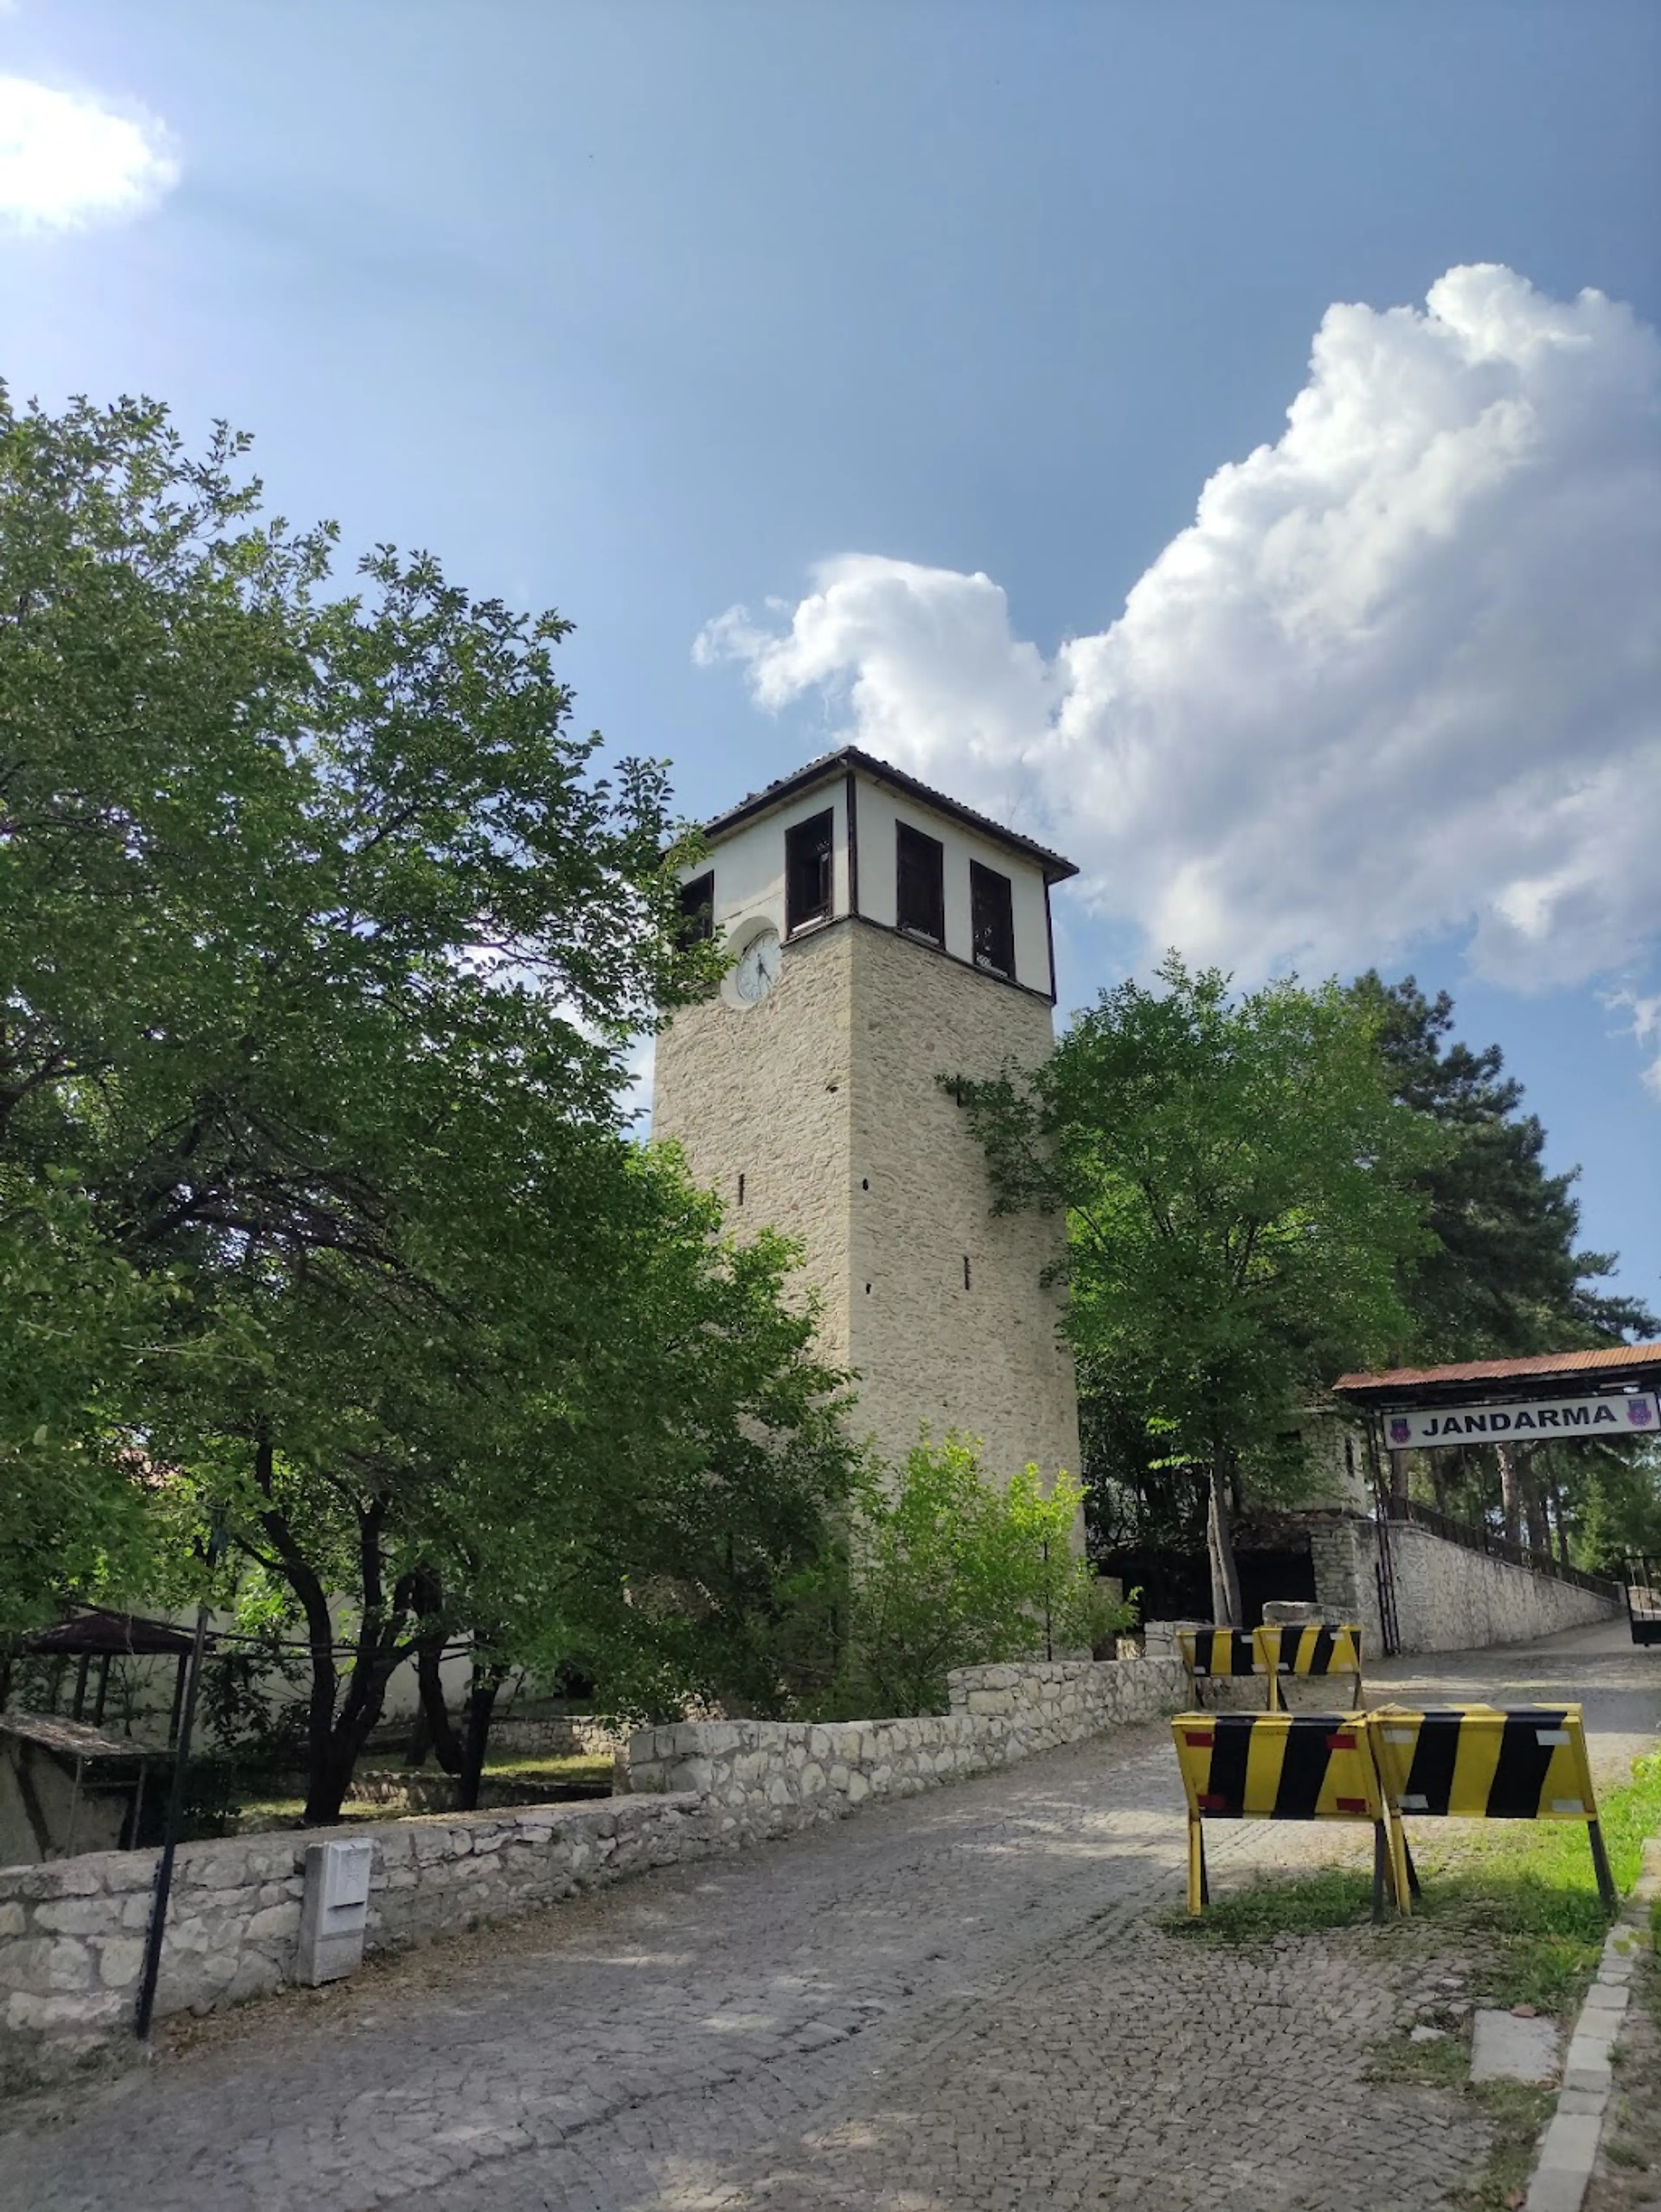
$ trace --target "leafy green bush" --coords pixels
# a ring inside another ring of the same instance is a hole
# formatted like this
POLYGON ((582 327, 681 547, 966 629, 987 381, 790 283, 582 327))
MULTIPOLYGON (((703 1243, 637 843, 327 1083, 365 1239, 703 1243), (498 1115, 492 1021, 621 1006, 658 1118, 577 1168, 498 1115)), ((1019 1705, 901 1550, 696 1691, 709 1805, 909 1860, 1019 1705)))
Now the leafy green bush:
POLYGON ((1129 1621, 1131 1609, 1098 1584, 1090 1564, 1073 1549, 1072 1536, 1084 1492, 1078 1482, 1062 1474, 1047 1493, 1031 1465, 999 1490, 983 1473, 975 1445, 952 1431, 938 1444, 924 1436, 900 1469, 869 1468, 856 1486, 849 1525, 841 1666, 823 1710, 840 1715, 909 1715, 946 1710, 946 1675, 952 1668, 1096 1648, 1129 1621))

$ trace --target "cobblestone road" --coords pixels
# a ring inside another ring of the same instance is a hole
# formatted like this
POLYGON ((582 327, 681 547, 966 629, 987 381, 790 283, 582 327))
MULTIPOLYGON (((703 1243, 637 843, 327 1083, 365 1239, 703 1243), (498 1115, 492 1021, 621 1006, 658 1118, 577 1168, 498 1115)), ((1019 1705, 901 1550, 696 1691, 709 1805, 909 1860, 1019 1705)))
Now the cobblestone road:
MULTIPOLYGON (((1153 1919, 1179 1892, 1183 1824, 1169 1735, 1159 1728, 1059 1753, 711 1866, 677 1870, 368 1972, 345 1988, 283 1996, 209 2025, 154 2065, 60 2104, 20 2106, 0 2142, 0 2212, 364 2212, 391 2206, 413 2212, 980 2212, 1098 2206, 1170 2212, 1427 2212, 1484 2148, 1463 2106, 1437 2091, 1363 2083, 1361 2047, 1403 2020, 1424 1990, 1421 1953, 1380 1948, 1366 1932, 1232 1954, 1162 1936, 1153 1919)), ((1601 1630, 1515 1651, 1384 1669, 1390 1696, 1582 1697, 1605 1780, 1657 1740, 1661 1665, 1601 1630)), ((1258 1865, 1364 1856, 1355 1831, 1255 1827, 1213 1831, 1213 1876, 1220 1891, 1258 1865)))

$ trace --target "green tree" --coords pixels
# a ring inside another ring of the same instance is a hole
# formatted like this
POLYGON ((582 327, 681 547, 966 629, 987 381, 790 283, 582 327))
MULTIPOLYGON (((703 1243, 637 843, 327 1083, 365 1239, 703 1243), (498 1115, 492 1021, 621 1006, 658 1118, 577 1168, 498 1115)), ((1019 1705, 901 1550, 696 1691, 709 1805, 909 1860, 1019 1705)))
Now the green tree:
POLYGON ((953 1433, 937 1444, 924 1437, 900 1468, 867 1468, 856 1486, 848 1522, 843 1662, 832 1702, 840 1713, 916 1714, 946 1711, 948 1673, 954 1668, 1088 1645, 1106 1623, 1089 1564, 1072 1549, 1071 1538, 1083 1495, 1080 1486, 1064 1474, 1045 1492, 1035 1468, 1025 1468, 1000 1489, 986 1478, 975 1444, 953 1433))
POLYGON ((1640 1302, 1597 1287, 1616 1265, 1616 1255, 1579 1249, 1579 1208, 1573 1193, 1579 1169, 1552 1176, 1544 1166, 1545 1131, 1536 1116, 1522 1112, 1523 1085, 1506 1073, 1499 1046, 1474 1049, 1452 1036, 1453 1004, 1447 992, 1428 999, 1411 975, 1390 984, 1371 970, 1350 986, 1350 995, 1373 1023, 1395 1097, 1435 1124, 1447 1141, 1415 1174, 1435 1242, 1412 1259, 1402 1285, 1417 1324, 1420 1350, 1435 1360, 1515 1356, 1617 1342, 1661 1327, 1640 1302))
POLYGON ((1241 1605, 1231 1534, 1232 1494, 1243 1458, 1291 1425, 1300 1392, 1356 1361, 1387 1354, 1409 1340, 1411 1324, 1398 1287, 1399 1270, 1427 1241, 1411 1180, 1440 1142, 1426 1120, 1390 1099, 1367 1014, 1333 984, 1311 992, 1288 980, 1236 999, 1220 972, 1191 973, 1174 953, 1161 966, 1158 991, 1127 981, 1080 1015, 1035 1074, 950 1085, 986 1147, 998 1207, 1065 1210, 1068 1224, 1069 1324, 1076 1348, 1105 1371, 1163 1442, 1162 1460, 1208 1470, 1208 1535, 1216 1619, 1238 1620, 1241 1605))
MULTIPOLYGON (((1579 1249, 1579 1170, 1552 1175, 1544 1164, 1546 1133, 1537 1117, 1523 1110, 1524 1086, 1506 1073, 1500 1047, 1470 1048, 1453 1036, 1453 1001, 1445 991, 1428 999, 1411 976, 1387 984, 1372 970, 1351 986, 1351 996, 1372 1019, 1396 1097, 1437 1127, 1445 1142, 1415 1176, 1435 1242, 1403 1267, 1402 1292, 1415 1318, 1415 1355, 1432 1364, 1466 1358, 1515 1357, 1615 1344, 1661 1332, 1661 1322, 1638 1300, 1599 1286, 1616 1265, 1616 1255, 1579 1249)), ((1550 1549, 1549 1516, 1582 1493, 1591 1471, 1585 1453, 1475 1449, 1425 1455, 1438 1506, 1480 1518, 1496 1504, 1508 1536, 1550 1549)), ((1408 1455, 1391 1454, 1392 1486, 1402 1492, 1409 1481, 1408 1455)))
POLYGON ((3 1387, 0 1389, 0 1637, 40 1623, 50 1617, 55 1598, 70 1589, 133 1588, 152 1571, 155 1559, 143 1495, 125 1450, 138 1407, 132 1386, 138 1365, 161 1325, 166 1286, 149 1284, 97 1236, 84 1195, 57 1177, 33 1178, 0 1163, 0 1340, 6 1346, 3 1387))
POLYGON ((308 1817, 332 1818, 395 1666, 435 1636, 471 1640, 485 1686, 504 1662, 605 1642, 646 1674, 711 1668, 740 1645, 775 1565, 815 1543, 819 1498, 841 1480, 824 1407, 835 1384, 806 1351, 812 1321, 782 1297, 782 1249, 734 1254, 673 1161, 643 1155, 618 1127, 624 1040, 713 979, 718 956, 679 942, 677 872, 684 856, 660 764, 624 761, 603 777, 551 659, 569 625, 469 598, 427 557, 374 553, 350 597, 326 592, 330 530, 298 536, 259 518, 259 485, 237 474, 245 441, 220 430, 198 460, 149 402, 0 414, 0 1298, 41 1313, 51 1351, 0 1397, 0 1486, 20 1524, 63 1533, 9 1554, 0 1594, 17 1619, 94 1577, 183 1590, 193 1530, 216 1509, 249 1575, 301 1625, 310 1658, 308 1817), (174 1549, 148 1569, 119 1532, 131 1521, 174 1549))

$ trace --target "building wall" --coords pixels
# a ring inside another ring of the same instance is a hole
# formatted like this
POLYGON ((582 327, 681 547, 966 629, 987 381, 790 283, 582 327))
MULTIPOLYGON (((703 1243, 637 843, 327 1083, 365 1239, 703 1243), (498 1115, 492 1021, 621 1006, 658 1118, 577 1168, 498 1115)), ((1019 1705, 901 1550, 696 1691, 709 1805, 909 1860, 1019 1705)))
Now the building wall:
POLYGON ((856 796, 860 914, 891 929, 896 926, 897 909, 897 822, 904 822, 942 843, 946 951, 960 961, 972 960, 970 861, 977 861, 1011 880, 1017 981, 1049 997, 1055 988, 1050 972, 1047 902, 1043 872, 1029 860, 974 832, 949 816, 937 814, 904 793, 861 777, 856 796))
POLYGON ((992 1075, 1007 1060, 1031 1067, 1052 1048, 1051 1012, 1046 1001, 883 929, 844 921, 786 945, 780 983, 757 1007, 739 1010, 718 996, 678 1012, 658 1045, 653 1130, 683 1144, 694 1177, 721 1194, 736 1231, 768 1224, 801 1241, 824 1308, 821 1339, 826 1357, 861 1375, 856 1428, 888 1459, 904 1457, 926 1422, 938 1434, 953 1426, 984 1439, 988 1470, 1003 1476, 1035 1460, 1048 1475, 1080 1468, 1072 1356, 1057 1338, 1063 1295, 1040 1279, 1065 1249, 1060 1218, 994 1217, 983 1153, 937 1075, 992 1075))
POLYGON ((885 932, 855 927, 852 951, 851 1267, 849 1343, 861 1380, 859 1416, 890 1457, 903 1456, 926 1421, 937 1434, 953 1425, 983 1438, 987 1470, 1005 1478, 1034 1460, 1047 1475, 1080 1466, 1072 1353, 1058 1338, 1065 1294, 1042 1283, 1045 1270, 1065 1256, 1065 1229, 1060 1216, 995 1216, 983 1153, 962 1111, 938 1083, 940 1075, 993 1076, 1007 1060, 1030 1069, 1052 1049, 1051 1010, 1044 1001, 885 932))
POLYGON ((821 1340, 825 1356, 840 1365, 849 1361, 849 1062, 854 929, 843 922, 788 945, 778 986, 756 1006, 739 1009, 718 995, 679 1010, 657 1042, 653 1115, 654 1139, 674 1138, 684 1148, 695 1181, 721 1196, 732 1229, 740 1235, 766 1224, 801 1241, 809 1257, 808 1275, 825 1298, 821 1340))
POLYGON ((689 880, 713 868, 715 876, 713 919, 718 930, 731 931, 735 951, 756 924, 768 921, 782 935, 786 924, 785 889, 785 840, 788 829, 828 810, 833 811, 833 915, 840 916, 850 911, 851 889, 849 863, 845 778, 838 775, 725 836, 704 860, 682 872, 689 880))
POLYGON ((1048 997, 1053 994, 1046 887, 1042 870, 1031 858, 861 774, 856 779, 857 902, 850 870, 846 778, 841 774, 721 836, 706 858, 683 871, 687 880, 714 870, 713 921, 737 951, 762 922, 785 932, 785 842, 788 829, 828 810, 833 814, 833 919, 854 913, 891 930, 897 924, 897 823, 903 820, 942 844, 946 951, 959 961, 972 961, 970 861, 977 861, 1010 881, 1018 982, 1048 997))

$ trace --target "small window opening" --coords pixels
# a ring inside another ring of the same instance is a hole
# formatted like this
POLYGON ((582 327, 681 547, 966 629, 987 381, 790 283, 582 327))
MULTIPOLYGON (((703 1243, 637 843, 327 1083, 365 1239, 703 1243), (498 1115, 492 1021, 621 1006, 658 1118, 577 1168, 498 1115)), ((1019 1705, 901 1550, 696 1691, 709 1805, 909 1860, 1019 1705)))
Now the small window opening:
POLYGON ((871 1283, 867 1282, 865 1285, 865 1292, 867 1296, 871 1294, 873 1286, 871 1283))
POLYGON ((833 894, 833 811, 829 810, 789 828, 786 833, 786 914, 788 934, 831 915, 833 894))
POLYGON ((738 1178, 737 1204, 741 1206, 745 1204, 745 1176, 744 1172, 740 1172, 738 1178))
POLYGON ((940 842, 902 823, 897 824, 897 921, 899 927, 940 945, 944 944, 944 848, 940 842))
POLYGON ((1006 875, 970 860, 971 927, 974 963, 1007 977, 1013 977, 1015 970, 1012 884, 1006 875))
POLYGON ((679 893, 680 922, 678 933, 679 942, 684 950, 710 939, 714 933, 713 914, 715 886, 714 871, 709 871, 683 885, 679 893))
POLYGON ((865 1191, 868 1191, 870 1188, 869 1177, 861 1178, 861 1189, 865 1191))
POLYGON ((966 1291, 971 1288, 971 1270, 970 1255, 964 1255, 963 1260, 963 1276, 964 1287, 966 1291))

